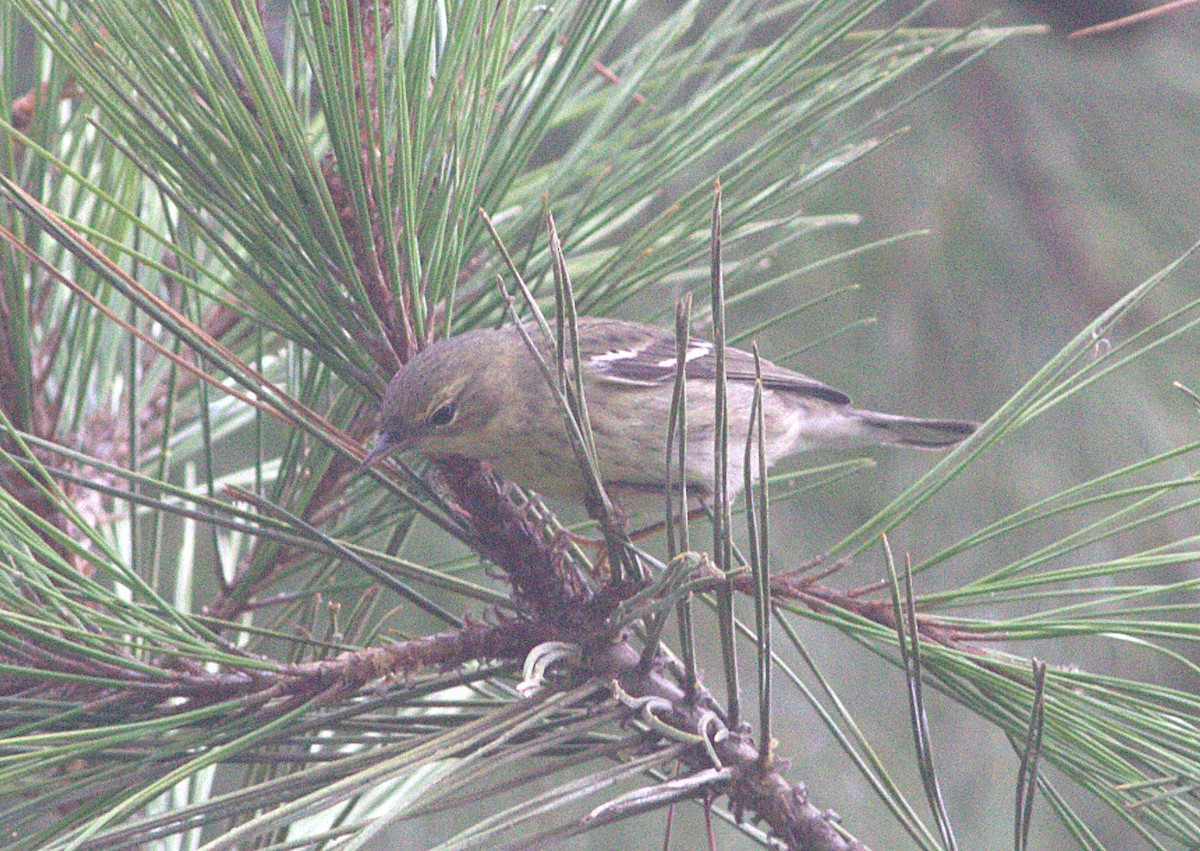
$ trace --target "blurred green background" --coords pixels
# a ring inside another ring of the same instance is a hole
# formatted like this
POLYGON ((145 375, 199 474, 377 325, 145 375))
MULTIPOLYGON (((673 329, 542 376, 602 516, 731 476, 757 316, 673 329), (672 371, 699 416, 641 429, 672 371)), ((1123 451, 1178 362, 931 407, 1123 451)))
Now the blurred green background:
MULTIPOLYGON (((1049 22, 1052 35, 1011 40, 919 101, 891 126, 908 130, 824 188, 819 212, 861 212, 863 224, 841 244, 919 229, 930 234, 829 272, 820 285, 859 284, 849 315, 878 316, 878 322, 793 364, 847 391, 865 406, 911 414, 985 418, 1093 317, 1200 239, 1199 7, 1108 35, 1067 41, 1069 30, 1152 4, 1040 4, 1026 4, 999 7, 1001 22, 1049 22)), ((923 557, 974 529, 1046 495, 1196 437, 1198 412, 1171 382, 1200 386, 1197 339, 1193 334, 1098 384, 1015 435, 946 492, 892 546, 923 557)), ((943 788, 963 849, 1011 849, 1017 759, 1008 743, 980 719, 936 698, 929 709, 943 788)), ((781 531, 790 526, 803 553, 814 553, 905 488, 930 462, 919 454, 879 451, 877 467, 832 496, 827 490, 795 504, 774 528, 781 560, 796 550, 781 531)), ((845 658, 862 660, 863 668, 842 672, 841 689, 882 746, 892 745, 889 765, 913 765, 902 675, 847 646, 845 658)), ((911 847, 895 825, 862 823, 873 807, 853 773, 823 774, 830 767, 845 768, 836 746, 823 735, 813 735, 809 752, 792 754, 794 770, 820 797, 852 810, 857 834, 881 848, 911 847)), ((1194 692, 1200 685, 1183 667, 1132 647, 1120 657, 1107 645, 1058 642, 1009 648, 1050 662, 1164 680, 1194 692)), ((1196 290, 1199 269, 1192 261, 1125 328, 1130 334, 1166 314, 1178 299, 1196 290)), ((1150 847, 1081 796, 1074 796, 1108 848, 1150 847)), ((987 566, 986 547, 919 581, 922 590, 962 581, 987 566)), ((989 3, 945 2, 932 7, 927 22, 965 24, 994 8, 989 3)), ((1057 841, 1043 800, 1040 847, 1067 847, 1065 835, 1057 841)), ((812 648, 843 640, 813 624, 807 637, 812 648)), ((877 578, 883 558, 876 551, 862 568, 877 578)), ((1075 555, 1079 564, 1106 554, 1098 548, 1075 555)), ((817 728, 808 713, 798 711, 793 723, 817 728)), ((1196 531, 1182 521, 1174 530, 1181 538, 1196 531)), ((784 340, 766 348, 783 352, 795 344, 784 340)), ((914 794, 920 788, 914 768, 908 773, 914 794)), ((1016 555, 996 549, 996 560, 1016 555)))

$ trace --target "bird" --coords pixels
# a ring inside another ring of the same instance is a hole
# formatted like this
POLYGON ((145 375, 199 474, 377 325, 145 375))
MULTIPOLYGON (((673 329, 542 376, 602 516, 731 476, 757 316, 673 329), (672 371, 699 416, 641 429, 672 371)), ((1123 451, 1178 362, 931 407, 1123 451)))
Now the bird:
MULTIPOLYGON (((430 458, 458 456, 487 462, 504 478, 546 497, 585 505, 590 490, 568 433, 564 411, 518 327, 510 325, 495 329, 474 330, 438 341, 417 353, 391 380, 381 403, 378 439, 362 461, 365 467, 394 451, 414 450, 430 458)), ((616 509, 627 516, 663 508, 668 478, 667 432, 677 365, 675 333, 653 325, 604 317, 579 317, 577 328, 583 391, 593 436, 598 473, 616 509)), ((935 449, 953 446, 972 434, 978 425, 968 421, 908 417, 854 408, 848 395, 802 374, 759 358, 767 466, 789 456, 816 449, 879 444, 935 449)), ((686 481, 690 500, 711 500, 716 488, 713 435, 717 368, 713 342, 690 338, 686 351, 687 425, 686 481)), ((756 378, 754 355, 741 349, 726 347, 728 450, 727 495, 732 503, 744 486, 743 468, 756 378)), ((553 348, 535 325, 525 329, 548 363, 554 364, 553 348)), ((752 472, 757 479, 756 442, 752 442, 752 472)))

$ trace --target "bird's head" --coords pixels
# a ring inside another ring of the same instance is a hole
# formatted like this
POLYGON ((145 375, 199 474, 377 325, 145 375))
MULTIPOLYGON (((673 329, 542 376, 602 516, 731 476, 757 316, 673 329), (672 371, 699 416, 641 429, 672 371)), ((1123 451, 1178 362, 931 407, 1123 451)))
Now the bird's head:
POLYGON ((380 428, 377 442, 364 459, 363 466, 368 466, 392 451, 415 450, 429 456, 459 455, 476 458, 487 457, 488 439, 495 417, 502 409, 505 396, 504 372, 507 354, 503 340, 495 339, 497 332, 481 331, 469 333, 438 342, 414 356, 390 381, 380 409, 380 428))

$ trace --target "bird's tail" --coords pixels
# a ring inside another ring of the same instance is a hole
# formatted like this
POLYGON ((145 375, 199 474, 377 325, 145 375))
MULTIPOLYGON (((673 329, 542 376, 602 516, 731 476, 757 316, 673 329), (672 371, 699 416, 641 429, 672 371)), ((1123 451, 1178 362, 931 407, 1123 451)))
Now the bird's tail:
POLYGON ((862 430, 862 437, 872 442, 910 446, 931 449, 943 448, 959 443, 976 431, 977 424, 963 421, 923 419, 852 409, 851 413, 862 430))

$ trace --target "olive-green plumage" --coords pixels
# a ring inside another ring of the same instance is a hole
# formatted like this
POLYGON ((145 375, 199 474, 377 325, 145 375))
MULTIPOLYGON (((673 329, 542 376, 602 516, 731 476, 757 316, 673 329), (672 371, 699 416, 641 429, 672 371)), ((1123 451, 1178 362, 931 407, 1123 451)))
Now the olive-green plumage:
MULTIPOLYGON (((540 493, 582 502, 587 493, 559 406, 516 327, 471 332, 434 344, 417 355, 393 377, 382 404, 379 440, 366 459, 369 464, 393 448, 414 449, 430 457, 456 455, 487 461, 505 477, 540 493)), ((677 357, 674 334, 657 327, 605 318, 580 318, 578 325, 585 398, 596 447, 599 472, 613 500, 628 513, 646 507, 643 496, 661 511, 666 474, 666 438, 677 357)), ((767 463, 814 448, 878 443, 937 448, 956 444, 975 430, 974 423, 910 418, 854 409, 848 396, 806 376, 761 360, 767 463)), ((713 444, 715 361, 710 342, 692 340, 687 355, 688 452, 687 473, 690 492, 701 497, 712 494, 714 481, 713 444)), ((738 349, 726 348, 730 442, 728 480, 731 499, 742 489, 744 452, 755 379, 754 356, 738 349)), ((536 329, 529 329, 535 342, 542 336, 536 329)))

